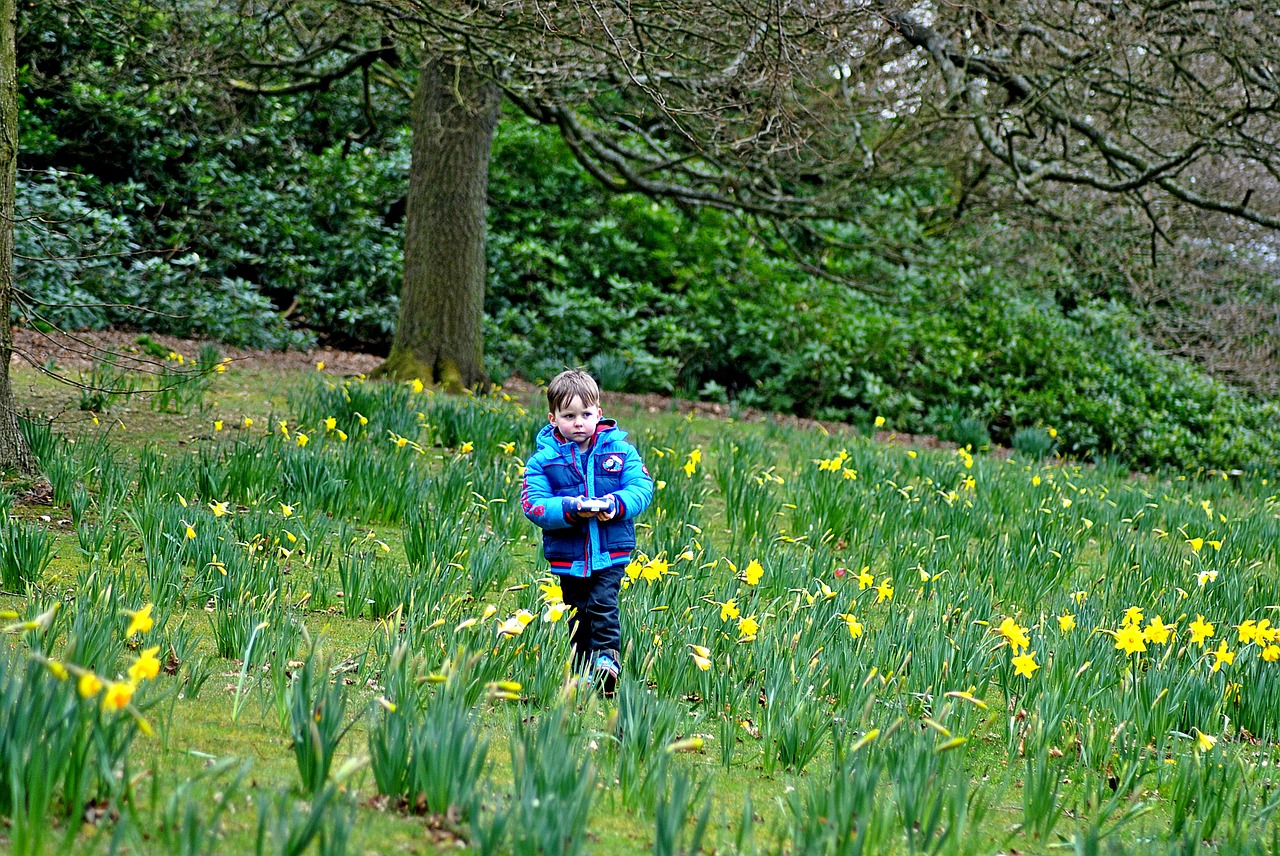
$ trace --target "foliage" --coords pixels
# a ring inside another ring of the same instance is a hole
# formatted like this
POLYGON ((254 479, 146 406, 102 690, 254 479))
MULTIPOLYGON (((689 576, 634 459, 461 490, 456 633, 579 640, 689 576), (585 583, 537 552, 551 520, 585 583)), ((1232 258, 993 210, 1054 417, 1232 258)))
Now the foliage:
MULTIPOLYGON (((953 178, 941 169, 913 171, 890 190, 867 190, 855 201, 860 220, 830 229, 848 249, 838 251, 716 211, 686 211, 636 195, 607 195, 574 161, 555 131, 510 114, 500 122, 492 160, 486 311, 487 363, 491 376, 545 380, 566 365, 590 365, 611 389, 703 395, 740 409, 749 407, 866 424, 879 415, 894 429, 953 435, 957 418, 971 417, 1006 445, 1024 426, 1053 426, 1064 454, 1118 457, 1135 466, 1266 467, 1276 463, 1273 408, 1155 351, 1142 339, 1142 317, 1113 296, 1127 292, 1091 267, 1077 270, 1067 249, 1041 248, 1023 265, 1017 230, 993 220, 939 230, 936 213, 954 208, 953 178), (844 280, 819 279, 792 259, 783 237, 844 280)), ((70 22, 28 10, 47 34, 66 33, 65 57, 43 42, 29 46, 34 62, 24 73, 24 163, 41 168, 19 178, 19 315, 32 323, 76 327, 115 324, 211 335, 233 343, 281 347, 322 340, 343 345, 384 348, 397 318, 404 188, 410 154, 402 104, 379 99, 374 107, 390 128, 354 143, 347 137, 366 120, 351 108, 347 81, 328 93, 262 98, 237 108, 195 84, 181 91, 181 116, 166 119, 147 86, 128 76, 128 57, 69 31, 70 22), (96 124, 111 131, 85 144, 72 135, 96 124)), ((963 441, 983 445, 976 426, 963 441)))

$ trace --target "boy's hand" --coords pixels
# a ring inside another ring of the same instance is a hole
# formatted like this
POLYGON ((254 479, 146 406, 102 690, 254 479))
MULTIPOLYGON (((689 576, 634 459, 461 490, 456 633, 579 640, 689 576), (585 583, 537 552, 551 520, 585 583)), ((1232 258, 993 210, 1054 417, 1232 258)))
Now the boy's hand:
POLYGON ((617 516, 620 510, 619 502, 612 493, 600 498, 607 503, 607 507, 603 510, 596 513, 597 519, 602 522, 611 520, 617 516))

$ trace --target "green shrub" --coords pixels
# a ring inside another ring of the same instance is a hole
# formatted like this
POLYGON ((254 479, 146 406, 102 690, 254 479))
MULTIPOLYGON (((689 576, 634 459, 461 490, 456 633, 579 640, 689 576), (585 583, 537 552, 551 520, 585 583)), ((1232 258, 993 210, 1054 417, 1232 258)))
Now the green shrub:
POLYGON ((1040 460, 1051 454, 1056 444, 1055 440, 1046 429, 1039 427, 1023 427, 1014 432, 1011 442, 1012 449, 1034 460, 1040 460))

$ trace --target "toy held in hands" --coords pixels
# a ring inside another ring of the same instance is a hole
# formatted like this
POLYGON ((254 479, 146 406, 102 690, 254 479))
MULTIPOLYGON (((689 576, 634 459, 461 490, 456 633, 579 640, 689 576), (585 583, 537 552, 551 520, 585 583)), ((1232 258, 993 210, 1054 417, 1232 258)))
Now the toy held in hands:
POLYGON ((611 494, 600 498, 580 496, 574 498, 567 503, 567 509, 569 513, 580 518, 595 517, 606 520, 616 515, 618 508, 618 503, 615 497, 611 494))

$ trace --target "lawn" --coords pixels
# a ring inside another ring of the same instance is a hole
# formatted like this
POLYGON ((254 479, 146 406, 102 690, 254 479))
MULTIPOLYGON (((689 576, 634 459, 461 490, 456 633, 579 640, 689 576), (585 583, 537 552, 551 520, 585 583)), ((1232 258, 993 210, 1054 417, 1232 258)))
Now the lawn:
POLYGON ((624 674, 616 697, 605 699, 570 672, 567 623, 532 527, 518 509, 521 462, 546 411, 534 396, 447 397, 422 388, 292 369, 189 370, 190 354, 167 375, 168 393, 121 396, 82 412, 83 393, 20 371, 14 384, 34 413, 26 429, 52 487, 52 506, 20 501, 30 485, 14 481, 0 551, 0 776, 0 837, 14 851, 426 853, 466 845, 482 853, 887 852, 1273 852, 1277 833, 1272 777, 1280 709, 1278 519, 1274 474, 1198 472, 1143 476, 1061 460, 876 442, 852 430, 684 415, 606 400, 658 481, 622 595, 624 674))

